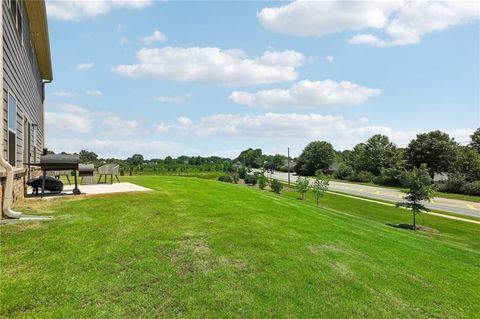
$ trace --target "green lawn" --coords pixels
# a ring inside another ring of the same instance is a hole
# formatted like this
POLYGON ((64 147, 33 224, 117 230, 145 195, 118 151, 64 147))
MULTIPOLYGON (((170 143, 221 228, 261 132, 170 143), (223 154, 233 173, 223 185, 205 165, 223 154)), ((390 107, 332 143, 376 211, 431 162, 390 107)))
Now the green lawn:
POLYGON ((322 199, 322 208, 314 207, 310 193, 305 201, 296 200, 297 194, 289 191, 279 195, 249 187, 196 178, 135 176, 122 178, 155 189, 151 192, 24 202, 18 209, 29 213, 53 215, 54 221, 1 225, 1 254, 0 317, 68 318, 127 317, 188 317, 192 318, 221 317, 263 318, 269 317, 380 318, 475 318, 480 312, 480 226, 431 216, 424 216, 425 225, 436 229, 436 233, 419 233, 391 227, 386 224, 409 222, 411 217, 403 210, 329 194, 322 199))

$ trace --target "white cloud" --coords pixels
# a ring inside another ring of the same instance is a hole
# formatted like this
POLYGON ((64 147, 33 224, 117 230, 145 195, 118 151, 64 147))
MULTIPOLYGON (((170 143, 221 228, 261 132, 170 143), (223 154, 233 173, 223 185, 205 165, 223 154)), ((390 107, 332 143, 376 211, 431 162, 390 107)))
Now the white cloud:
POLYGON ((388 43, 386 43, 377 37, 371 34, 357 34, 347 41, 351 44, 366 44, 379 47, 386 47, 388 43))
POLYGON ((126 135, 141 134, 146 132, 139 131, 139 126, 137 122, 132 120, 125 120, 114 114, 107 114, 103 120, 101 124, 108 126, 108 135, 126 135))
POLYGON ((216 114, 195 120, 185 117, 178 117, 176 123, 169 125, 161 123, 162 127, 168 127, 170 131, 175 131, 179 133, 204 138, 226 137, 270 139, 316 139, 340 141, 338 148, 351 147, 357 143, 364 141, 372 135, 378 133, 388 135, 396 142, 405 145, 417 133, 413 131, 397 131, 385 126, 377 126, 365 125, 368 119, 362 118, 355 121, 349 121, 340 116, 313 114, 285 113, 268 113, 256 115, 216 114))
POLYGON ((152 0, 70 0, 66 1, 48 0, 46 4, 47 12, 49 17, 62 20, 75 21, 81 20, 83 18, 90 18, 109 13, 113 9, 119 8, 134 9, 141 9, 151 4, 152 0))
POLYGON ((361 86, 347 81, 336 82, 328 79, 323 81, 314 81, 304 80, 294 84, 289 89, 278 89, 264 90, 252 93, 237 91, 232 92, 229 99, 236 103, 251 106, 261 106, 265 107, 278 106, 311 106, 315 107, 332 106, 354 105, 363 103, 370 98, 380 94, 380 90, 361 86))
POLYGON ((92 131, 93 118, 89 111, 75 104, 58 104, 52 106, 57 110, 53 112, 49 111, 45 112, 47 131, 59 133, 67 132, 88 133, 92 131))
POLYGON ((282 6, 265 8, 258 12, 257 16, 264 27, 272 31, 298 36, 319 36, 344 31, 359 31, 365 29, 377 29, 388 35, 388 39, 383 40, 371 34, 358 34, 348 41, 353 44, 367 44, 380 47, 414 44, 420 42, 422 36, 431 32, 440 31, 452 26, 465 24, 480 18, 480 7, 476 1, 409 1, 403 0, 375 2, 365 1, 311 1, 299 0, 282 6))
POLYGON ((332 63, 334 62, 334 57, 329 55, 330 56, 325 56, 325 61, 331 64, 332 63))
POLYGON ((387 2, 345 1, 295 1, 286 5, 275 7, 265 8, 257 13, 257 17, 265 28, 275 32, 288 34, 298 36, 320 36, 347 30, 359 30, 365 28, 382 28, 387 24, 389 12, 396 6, 396 3, 391 1, 387 2))
POLYGON ((154 30, 153 34, 142 38, 142 42, 148 45, 152 44, 156 42, 162 42, 167 40, 167 38, 163 33, 158 30, 154 30))
POLYGON ((81 63, 75 66, 76 69, 81 71, 86 70, 93 68, 94 64, 95 63, 81 63))
POLYGON ((156 130, 159 133, 164 133, 169 131, 171 127, 170 125, 167 125, 163 123, 161 123, 157 125, 156 130))
POLYGON ((57 92, 53 92, 54 97, 55 96, 62 97, 67 97, 69 98, 78 96, 78 94, 77 92, 69 91, 55 91, 57 92))
POLYGON ((174 80, 184 82, 192 82, 231 86, 240 86, 292 81, 296 79, 298 75, 295 68, 303 63, 305 57, 300 53, 288 50, 280 52, 274 51, 267 51, 259 58, 247 58, 242 50, 224 50, 214 47, 192 47, 188 48, 170 47, 152 49, 144 48, 137 52, 138 64, 116 66, 113 71, 118 74, 131 77, 146 78, 165 80, 174 80))
POLYGON ((161 103, 173 103, 178 104, 183 103, 190 98, 190 95, 188 94, 184 96, 157 96, 153 97, 154 100, 161 103))
POLYGON ((86 93, 87 96, 93 97, 97 98, 102 96, 102 92, 99 90, 87 90, 86 93))
POLYGON ((55 136, 47 136, 46 145, 48 148, 56 152, 64 151, 70 153, 78 152, 82 149, 93 151, 103 158, 108 158, 112 157, 121 158, 126 158, 138 152, 148 158, 155 158, 164 157, 168 155, 176 157, 185 154, 196 154, 192 150, 180 144, 166 141, 154 140, 123 139, 119 140, 92 138, 66 138, 55 136))

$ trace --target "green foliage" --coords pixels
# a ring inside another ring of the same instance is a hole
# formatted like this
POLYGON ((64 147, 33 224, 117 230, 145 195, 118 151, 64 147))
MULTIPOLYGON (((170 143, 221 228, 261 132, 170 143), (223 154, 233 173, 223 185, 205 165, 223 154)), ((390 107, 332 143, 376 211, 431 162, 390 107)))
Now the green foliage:
POLYGON ((233 180, 232 180, 231 176, 227 175, 222 175, 224 176, 220 176, 218 179, 218 181, 229 183, 232 183, 233 180))
POLYGON ((368 182, 372 182, 374 178, 373 174, 367 171, 356 171, 350 176, 349 180, 351 181, 358 182, 364 182, 364 183, 368 182))
POLYGON ((83 163, 90 163, 95 161, 98 159, 98 155, 96 153, 84 150, 81 150, 79 153, 80 162, 83 163))
POLYGON ((327 142, 323 141, 316 141, 308 144, 304 149, 302 153, 297 160, 295 171, 300 175, 304 175, 309 176, 314 175, 316 171, 320 169, 323 170, 327 169, 333 162, 335 158, 335 152, 331 144, 327 142))
POLYGON ((398 168, 394 167, 396 168, 386 168, 381 170, 380 175, 374 178, 374 182, 377 184, 381 185, 394 186, 406 186, 406 170, 402 168, 398 168))
POLYGON ((328 190, 329 182, 325 177, 323 174, 319 173, 320 174, 317 174, 314 180, 312 187, 316 200, 317 207, 319 204, 319 198, 324 196, 324 192, 328 190))
POLYGON ((245 179, 245 178, 247 174, 247 169, 245 167, 241 167, 240 169, 239 167, 238 174, 240 179, 245 179))
POLYGON ((471 138, 471 142, 469 145, 479 153, 480 153, 480 128, 479 128, 469 137, 471 138))
POLYGON ((233 183, 237 184, 239 180, 239 175, 236 173, 232 173, 231 176, 233 183))
POLYGON ((413 228, 416 229, 416 215, 421 213, 421 211, 429 211, 422 203, 424 201, 430 201, 431 196, 432 192, 431 183, 431 178, 425 164, 423 164, 418 168, 414 167, 411 172, 407 172, 406 177, 408 188, 406 192, 407 196, 405 196, 404 202, 397 202, 396 206, 409 208, 412 212, 413 216, 413 228))
POLYGON ((471 182, 467 182, 461 186, 460 190, 463 194, 475 196, 480 196, 480 181, 475 181, 471 182))
POLYGON ((301 197, 302 200, 305 199, 305 196, 308 190, 309 184, 309 179, 305 177, 298 177, 296 184, 296 188, 301 197))
POLYGON ((351 166, 350 166, 345 163, 340 163, 337 170, 334 173, 334 177, 338 179, 347 180, 353 175, 353 170, 351 166))
POLYGON ((263 166, 263 161, 262 150, 260 149, 255 149, 249 148, 249 149, 242 151, 235 161, 237 161, 241 163, 245 163, 245 167, 246 166, 254 168, 259 168, 263 166))
POLYGON ((271 183, 270 181, 270 186, 273 192, 280 194, 283 188, 283 184, 279 181, 275 179, 272 179, 271 183))
POLYGON ((264 190, 267 184, 267 179, 264 174, 265 173, 261 173, 258 177, 258 185, 261 190, 264 190))
POLYGON ((456 171, 466 176, 466 181, 471 182, 471 181, 480 180, 480 154, 475 149, 468 147, 463 146, 459 146, 458 148, 455 166, 456 171))
POLYGON ((357 171, 367 171, 374 175, 379 175, 382 169, 391 168, 397 165, 400 160, 400 154, 395 145, 386 136, 378 134, 369 138, 365 144, 357 144, 349 156, 349 164, 357 171))
POLYGON ((252 174, 248 174, 246 175, 244 180, 247 185, 252 185, 252 186, 257 184, 258 177, 252 174))
POLYGON ((126 162, 130 165, 133 166, 137 166, 143 164, 144 160, 144 159, 143 155, 139 154, 135 154, 131 157, 127 158, 126 162))
POLYGON ((406 159, 409 166, 418 168, 423 164, 427 165, 430 176, 433 178, 435 173, 440 173, 449 172, 452 168, 455 162, 456 156, 457 145, 449 135, 438 130, 427 133, 417 134, 416 138, 410 142, 406 150, 406 159))

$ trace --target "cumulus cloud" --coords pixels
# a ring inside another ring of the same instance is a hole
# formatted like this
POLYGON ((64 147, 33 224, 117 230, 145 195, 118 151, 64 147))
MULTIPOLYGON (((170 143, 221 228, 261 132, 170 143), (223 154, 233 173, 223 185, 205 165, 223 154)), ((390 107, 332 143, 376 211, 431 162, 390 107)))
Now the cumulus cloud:
POLYGON ((138 153, 142 154, 147 158, 153 158, 164 157, 168 155, 176 157, 186 153, 194 154, 193 151, 181 144, 167 141, 155 140, 124 139, 120 140, 93 138, 66 138, 55 136, 47 136, 46 142, 46 146, 50 149, 56 152, 64 151, 70 153, 78 152, 82 149, 93 151, 101 157, 106 158, 114 157, 119 158, 125 158, 133 154, 138 153))
POLYGON ((77 65, 76 64, 75 69, 76 69, 80 71, 87 70, 93 68, 94 64, 95 63, 81 63, 77 65))
POLYGON ((312 1, 298 0, 286 5, 265 8, 258 12, 257 16, 264 27, 272 31, 297 36, 319 36, 344 31, 359 31, 365 29, 376 29, 385 33, 389 37, 383 40, 371 34, 358 34, 348 41, 353 44, 365 44, 382 47, 414 44, 420 42, 422 36, 431 32, 440 31, 452 26, 465 24, 480 18, 480 8, 477 1, 410 1, 402 0, 377 2, 363 1, 312 1))
POLYGON ((109 13, 113 9, 119 8, 134 9, 141 9, 151 4, 153 0, 76 0, 60 1, 50 0, 46 4, 47 12, 49 17, 69 21, 78 21, 84 18, 91 18, 109 13))
POLYGON ((142 38, 142 42, 148 45, 152 44, 156 42, 162 42, 167 40, 167 38, 163 33, 158 30, 154 30, 153 34, 150 35, 142 38))
POLYGON ((304 80, 294 84, 289 89, 279 89, 263 90, 253 93, 235 91, 230 94, 229 99, 238 104, 253 106, 261 106, 265 107, 280 106, 310 106, 314 107, 354 105, 363 103, 373 96, 380 94, 380 90, 366 87, 346 81, 336 82, 328 79, 323 81, 314 81, 304 80))
POLYGON ((190 95, 188 94, 184 96, 154 96, 153 99, 158 102, 161 103, 173 103, 178 104, 183 103, 190 98, 190 95))
POLYGON ((47 130, 50 132, 65 132, 88 133, 92 131, 92 125, 94 120, 89 111, 75 104, 57 104, 53 106, 54 110, 45 112, 46 124, 47 130))
POLYGON ((230 86, 241 86, 291 81, 297 78, 296 68, 304 62, 305 58, 302 54, 292 50, 280 51, 267 50, 262 56, 255 58, 248 58, 243 51, 237 49, 231 50, 224 50, 214 47, 191 47, 187 48, 173 47, 166 47, 153 49, 143 48, 137 52, 138 64, 116 66, 112 71, 118 74, 131 77, 157 79, 230 86))
POLYGON ((331 64, 332 63, 334 62, 334 57, 329 55, 330 56, 325 56, 325 61, 331 64))
POLYGON ((87 90, 86 93, 87 96, 93 97, 97 98, 102 96, 102 92, 99 90, 87 90))
POLYGON ((169 131, 171 127, 170 125, 167 125, 163 123, 161 123, 157 125, 156 130, 159 133, 164 133, 169 131))
POLYGON ((131 120, 125 120, 114 114, 107 114, 103 119, 102 124, 108 127, 108 135, 116 135, 114 136, 123 135, 138 135, 143 134, 148 132, 144 131, 139 131, 139 126, 138 122, 131 120))

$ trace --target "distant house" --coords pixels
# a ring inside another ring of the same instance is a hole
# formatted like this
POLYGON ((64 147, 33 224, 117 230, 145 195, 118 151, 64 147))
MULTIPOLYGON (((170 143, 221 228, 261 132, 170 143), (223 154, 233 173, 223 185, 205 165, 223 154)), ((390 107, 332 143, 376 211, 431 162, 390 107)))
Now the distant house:
MULTIPOLYGON (((14 168, 15 176, 14 197, 22 196, 25 188, 25 177, 35 173, 27 170, 25 163, 38 161, 44 146, 45 132, 45 120, 44 101, 45 84, 52 81, 52 69, 46 11, 44 0, 31 0, 27 1, 13 0, 2 0, 2 32, 3 36, 2 47, 3 57, 2 61, 3 108, 3 156, 14 168)), ((3 167, 0 175, 3 184, 4 172, 3 167)))

